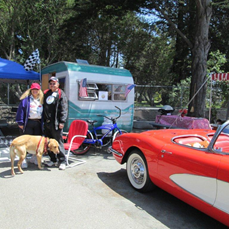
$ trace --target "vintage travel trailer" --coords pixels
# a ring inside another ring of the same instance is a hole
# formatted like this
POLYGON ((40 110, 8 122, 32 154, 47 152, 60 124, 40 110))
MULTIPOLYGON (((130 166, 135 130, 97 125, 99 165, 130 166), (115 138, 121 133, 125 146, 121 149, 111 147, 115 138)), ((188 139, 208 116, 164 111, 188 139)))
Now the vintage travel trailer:
POLYGON ((58 78, 60 83, 60 87, 66 94, 68 98, 69 112, 67 124, 65 130, 68 129, 72 121, 76 119, 86 120, 90 119, 97 120, 96 127, 107 121, 103 117, 99 117, 96 115, 104 115, 110 117, 115 117, 118 115, 118 111, 114 106, 118 106, 122 112, 121 116, 117 121, 119 128, 123 129, 129 132, 131 131, 133 126, 134 104, 134 87, 125 97, 125 93, 128 85, 134 84, 132 75, 128 70, 99 66, 62 61, 48 66, 42 69, 41 73, 42 75, 42 89, 44 90, 48 88, 48 81, 51 76, 54 76, 58 78), (80 84, 81 80, 86 78, 87 96, 80 96, 80 84))

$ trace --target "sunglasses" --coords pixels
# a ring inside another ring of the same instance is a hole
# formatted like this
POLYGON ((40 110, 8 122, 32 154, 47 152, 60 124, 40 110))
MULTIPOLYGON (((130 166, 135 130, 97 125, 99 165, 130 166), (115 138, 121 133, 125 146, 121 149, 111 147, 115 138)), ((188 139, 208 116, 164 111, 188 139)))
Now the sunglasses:
POLYGON ((54 82, 50 82, 49 85, 55 85, 57 83, 54 82))

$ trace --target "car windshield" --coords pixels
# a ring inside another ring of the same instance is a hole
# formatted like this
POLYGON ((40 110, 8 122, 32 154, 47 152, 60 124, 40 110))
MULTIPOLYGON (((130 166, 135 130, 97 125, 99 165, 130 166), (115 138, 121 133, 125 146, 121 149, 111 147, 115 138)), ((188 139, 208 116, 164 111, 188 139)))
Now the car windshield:
POLYGON ((216 140, 214 141, 213 150, 216 152, 220 152, 224 153, 229 154, 229 122, 228 120, 225 124, 219 127, 220 128, 219 131, 216 132, 216 140))
POLYGON ((224 133, 229 134, 229 125, 228 125, 221 131, 224 133))

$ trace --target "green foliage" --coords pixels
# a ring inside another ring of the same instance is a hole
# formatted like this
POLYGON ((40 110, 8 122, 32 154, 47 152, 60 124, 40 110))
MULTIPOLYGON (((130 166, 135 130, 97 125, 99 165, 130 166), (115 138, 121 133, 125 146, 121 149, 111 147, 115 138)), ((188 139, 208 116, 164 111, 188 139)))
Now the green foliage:
POLYGON ((169 96, 169 100, 168 100, 170 105, 174 107, 187 108, 189 101, 190 85, 191 81, 191 77, 185 79, 180 81, 176 86, 174 86, 172 91, 169 96))
MULTIPOLYGON (((211 104, 212 110, 223 107, 226 107, 228 99, 229 99, 229 82, 227 81, 220 81, 214 82, 213 87, 213 89, 211 89, 211 80, 208 81, 207 94, 206 107, 209 107, 211 104), (211 100, 212 100, 210 105, 210 97, 212 94, 211 100)), ((210 52, 209 57, 209 59, 207 63, 208 65, 208 74, 211 73, 225 73, 222 69, 224 65, 227 61, 225 55, 223 54, 218 50, 214 52, 210 52)))
POLYGON ((133 30, 130 35, 129 39, 126 39, 126 48, 123 53, 124 66, 131 71, 134 77, 135 82, 140 85, 170 85, 171 78, 172 76, 169 71, 172 63, 174 52, 173 53, 174 43, 172 39, 169 43, 166 34, 162 34, 154 27, 152 28, 148 25, 143 22, 139 22, 138 30, 133 30), (149 30, 151 32, 149 35, 149 30))
POLYGON ((209 56, 209 60, 207 62, 208 68, 207 73, 208 71, 208 74, 213 72, 218 73, 222 72, 221 71, 221 67, 227 62, 227 60, 224 54, 223 54, 218 50, 215 52, 210 52, 209 56))
POLYGON ((158 92, 156 92, 153 97, 154 103, 160 103, 162 101, 162 97, 160 93, 158 92))
POLYGON ((214 92, 214 95, 216 98, 217 99, 213 98, 213 102, 214 101, 212 105, 214 107, 220 108, 221 107, 227 107, 227 105, 229 98, 229 81, 217 81, 215 85, 215 89, 216 88, 214 92))
MULTIPOLYGON (((193 43, 196 32, 196 1, 171 1, 157 0, 153 1, 131 0, 124 1, 118 0, 114 1, 106 0, 76 0, 0 0, 0 56, 23 64, 33 50, 39 48, 42 67, 52 63, 64 60, 74 62, 76 58, 87 59, 89 63, 114 67, 123 67, 131 71, 136 85, 148 85, 152 87, 139 89, 137 97, 138 101, 144 101, 151 106, 155 106, 159 103, 168 103, 185 106, 188 101, 192 60, 191 49, 183 39, 162 14, 162 10, 166 13, 177 28, 184 33, 186 38, 193 43), (158 88, 153 86, 158 85, 169 86, 173 84, 177 86, 171 91, 167 88, 158 88), (145 19, 142 15, 150 11, 150 21, 145 19)), ((229 25, 227 2, 216 0, 213 4, 213 13, 210 32, 211 42, 211 51, 209 55, 208 68, 209 72, 229 71, 229 63, 225 62, 229 55, 228 46, 229 35, 225 30, 229 25)), ((216 98, 221 102, 215 101, 218 106, 226 103, 227 97, 227 85, 220 86, 217 82, 216 98)))
MULTIPOLYGON (((211 52, 215 52, 218 50, 225 55, 226 59, 229 59, 229 51, 228 47, 229 35, 226 31, 225 29, 229 27, 229 22, 228 18, 229 10, 229 2, 227 1, 215 0, 213 4, 213 11, 212 16, 210 29, 211 47, 211 52), (222 6, 225 4, 227 7, 222 6)), ((229 62, 227 61, 221 69, 225 72, 229 72, 229 62)))
POLYGON ((222 0, 224 1, 220 0, 218 2, 214 2, 212 3, 214 7, 215 6, 222 8, 229 8, 229 4, 228 0, 222 0))
POLYGON ((46 1, 40 0, 29 0, 31 1, 23 0, 12 0, 6 1, 0 0, 0 25, 1 23, 0 32, 3 36, 0 40, 0 55, 4 58, 17 60, 19 62, 23 64, 30 54, 38 47, 42 61, 41 62, 43 66, 57 59, 60 52, 58 45, 59 33, 58 29, 63 22, 69 15, 68 11, 66 10, 66 6, 69 1, 63 0, 50 0, 46 1))

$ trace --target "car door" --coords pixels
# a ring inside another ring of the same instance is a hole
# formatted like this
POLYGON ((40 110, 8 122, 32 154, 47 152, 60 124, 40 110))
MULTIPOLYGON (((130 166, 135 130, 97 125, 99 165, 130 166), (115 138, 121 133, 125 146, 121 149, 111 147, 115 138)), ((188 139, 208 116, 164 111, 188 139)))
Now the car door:
MULTIPOLYGON (((213 205, 215 200, 216 194, 216 180, 220 157, 219 155, 207 152, 206 149, 199 149, 187 146, 183 146, 178 144, 170 143, 172 144, 165 144, 162 148, 161 152, 158 159, 158 174, 163 184, 163 188, 172 194, 178 196, 187 192, 193 196, 197 197, 210 204, 213 205)), ((190 199, 190 195, 188 195, 190 199)))
POLYGON ((220 162, 219 171, 217 177, 217 193, 216 200, 213 206, 229 214, 229 200, 228 196, 229 192, 229 155, 223 155, 221 160, 220 162))

